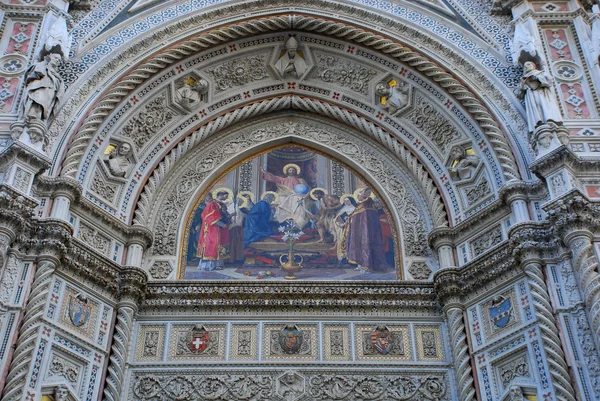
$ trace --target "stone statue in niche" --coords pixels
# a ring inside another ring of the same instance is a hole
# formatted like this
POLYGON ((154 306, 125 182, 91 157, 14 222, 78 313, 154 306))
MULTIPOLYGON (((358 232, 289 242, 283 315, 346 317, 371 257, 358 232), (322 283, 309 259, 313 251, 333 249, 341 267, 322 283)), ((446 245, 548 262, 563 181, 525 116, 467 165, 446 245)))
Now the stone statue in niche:
POLYGON ((509 392, 509 396, 507 401, 525 401, 524 395, 520 386, 514 385, 510 387, 509 392))
POLYGON ((208 82, 203 79, 197 79, 189 75, 185 80, 183 86, 179 88, 175 92, 175 102, 180 105, 186 109, 190 110, 193 106, 199 103, 202 99, 202 95, 208 91, 208 82))
POLYGON ((105 162, 111 174, 117 177, 124 177, 128 171, 132 163, 130 159, 133 153, 132 147, 128 142, 123 142, 111 151, 108 158, 105 162))
POLYGON ((460 146, 454 146, 451 151, 451 155, 452 165, 449 169, 450 176, 453 180, 458 181, 472 178, 476 169, 479 165, 480 161, 479 157, 473 154, 468 154, 464 148, 460 146))
POLYGON ((11 132, 14 139, 19 139, 25 130, 29 136, 29 140, 32 144, 43 143, 46 134, 48 123, 54 115, 58 104, 64 92, 64 86, 63 81, 57 70, 58 65, 61 60, 61 55, 54 53, 49 53, 40 61, 35 63, 28 68, 25 73, 25 89, 22 103, 19 112, 18 121, 11 125, 11 132))
POLYGON ((388 113, 393 116, 397 116, 402 109, 409 103, 409 90, 406 84, 402 82, 398 83, 392 79, 391 83, 383 82, 378 83, 375 88, 375 93, 379 98, 379 102, 388 113))
POLYGON ((285 53, 279 58, 275 65, 275 68, 283 78, 290 76, 296 78, 302 77, 308 68, 305 60, 298 52, 298 42, 294 37, 290 37, 285 45, 286 49, 285 53))
POLYGON ((54 401, 67 401, 69 393, 69 392, 68 388, 64 385, 59 385, 54 388, 54 401))
POLYGON ((553 78, 544 72, 537 69, 536 64, 530 61, 524 62, 524 73, 521 81, 519 97, 524 100, 526 109, 526 114, 529 132, 535 131, 538 126, 549 122, 558 123, 562 123, 562 117, 552 93, 551 88, 553 78))

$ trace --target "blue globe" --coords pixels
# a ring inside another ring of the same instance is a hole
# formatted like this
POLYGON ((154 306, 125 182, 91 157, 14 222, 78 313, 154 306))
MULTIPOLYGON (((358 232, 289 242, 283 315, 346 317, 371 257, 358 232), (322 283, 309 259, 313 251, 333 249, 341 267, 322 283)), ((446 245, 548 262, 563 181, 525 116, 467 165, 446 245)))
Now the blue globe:
POLYGON ((294 191, 297 195, 298 194, 304 195, 308 193, 310 189, 309 188, 307 185, 303 184, 298 184, 294 186, 294 191))

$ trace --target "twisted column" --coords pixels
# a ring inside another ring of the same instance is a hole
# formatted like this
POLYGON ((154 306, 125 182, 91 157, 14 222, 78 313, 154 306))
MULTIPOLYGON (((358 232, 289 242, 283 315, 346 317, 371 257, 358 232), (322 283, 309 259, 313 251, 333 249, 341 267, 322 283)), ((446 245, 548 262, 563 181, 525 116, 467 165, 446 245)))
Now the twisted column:
POLYGON ((451 342, 453 353, 456 376, 460 395, 459 399, 462 401, 470 401, 475 400, 475 391, 469 351, 466 339, 466 333, 463 315, 463 311, 461 307, 452 306, 445 311, 450 325, 451 342))
POLYGON ((545 283, 541 264, 537 261, 526 261, 523 267, 525 273, 528 279, 530 287, 539 327, 541 332, 541 337, 549 366, 556 397, 557 400, 566 401, 576 401, 575 392, 570 382, 567 363, 565 358, 551 306, 547 287, 545 283))
POLYGON ((42 321, 44 310, 50 289, 52 276, 58 264, 53 260, 43 260, 38 263, 31 289, 31 293, 29 299, 25 312, 16 347, 6 380, 6 384, 2 401, 11 401, 19 399, 22 397, 25 381, 30 369, 30 364, 33 358, 33 354, 36 342, 40 335, 39 331, 42 321))
POLYGON ((588 310, 591 328, 593 332, 597 348, 600 343, 600 275, 598 272, 598 261, 593 251, 593 246, 589 236, 581 234, 575 237, 571 238, 568 244, 572 251, 573 266, 577 274, 579 280, 579 284, 582 291, 586 307, 588 310))
POLYGON ((121 399, 126 366, 134 317, 137 312, 137 304, 131 299, 127 299, 120 302, 118 306, 117 315, 111 350, 111 354, 105 386, 103 400, 108 401, 117 401, 121 399))

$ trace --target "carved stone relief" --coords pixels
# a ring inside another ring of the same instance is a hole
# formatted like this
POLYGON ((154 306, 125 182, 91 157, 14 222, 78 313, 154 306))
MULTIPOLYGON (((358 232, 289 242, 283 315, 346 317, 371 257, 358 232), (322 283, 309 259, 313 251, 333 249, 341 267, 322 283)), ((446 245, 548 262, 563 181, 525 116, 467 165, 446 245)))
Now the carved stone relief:
POLYGON ((111 174, 116 177, 125 177, 129 172, 133 164, 133 150, 131 145, 127 142, 122 142, 116 145, 113 145, 113 148, 104 160, 106 166, 111 174))
POLYGON ((111 203, 114 202, 117 191, 117 188, 107 182, 99 171, 96 171, 93 177, 90 185, 90 189, 98 195, 106 200, 111 203))
POLYGON ((107 237, 101 234, 96 230, 86 224, 82 222, 79 226, 77 237, 88 244, 94 249, 104 255, 109 255, 111 250, 110 248, 111 240, 107 237))
POLYGON ((17 277, 19 268, 19 262, 15 255, 10 254, 7 259, 6 265, 2 276, 2 280, 0 284, 0 305, 6 305, 11 302, 11 298, 17 277))
POLYGON ((152 278, 159 279, 166 279, 173 270, 172 265, 167 261, 156 261, 150 269, 150 273, 152 278))
POLYGON ((497 364, 495 369, 497 373, 499 381, 503 388, 507 388, 513 380, 524 377, 528 378, 531 376, 530 371, 530 366, 529 361, 527 355, 523 355, 512 359, 508 361, 497 364))
POLYGON ((485 198, 491 193, 491 189, 488 181, 486 176, 484 174, 479 181, 475 186, 465 189, 465 194, 468 206, 471 206, 479 202, 485 198))
POLYGON ((208 70, 216 84, 216 92, 222 92, 228 89, 238 87, 268 77, 265 55, 256 55, 235 59, 222 64, 214 68, 208 70))
POLYGON ((478 237, 471 242, 472 251, 474 257, 476 257, 489 249, 502 242, 502 233, 501 228, 502 227, 498 226, 493 229, 489 231, 478 237))
POLYGON ((238 400, 271 401, 275 399, 282 399, 287 401, 332 400, 360 401, 365 400, 377 401, 404 400, 438 401, 444 399, 448 388, 447 380, 444 374, 435 373, 425 374, 358 374, 340 371, 332 374, 324 374, 320 372, 290 371, 283 373, 275 371, 260 371, 251 373, 237 372, 211 372, 209 376, 205 372, 175 373, 135 372, 132 387, 133 401, 147 401, 159 399, 190 400, 238 400))
POLYGON ((377 84, 375 87, 376 102, 392 116, 398 116, 406 109, 410 102, 411 93, 409 84, 393 79, 388 82, 384 81, 377 84))
POLYGON ((122 130, 122 136, 131 138, 136 149, 139 150, 165 126, 172 121, 174 117, 174 113, 166 107, 167 101, 164 92, 148 103, 141 112, 130 119, 122 130))
POLYGON ((418 95, 414 109, 408 116, 409 120, 426 136, 430 138, 440 150, 444 151, 449 144, 463 137, 463 136, 450 121, 437 110, 434 106, 430 104, 428 100, 418 95))
POLYGON ((75 388, 77 388, 79 381, 82 367, 81 364, 77 364, 65 357, 55 352, 52 355, 46 376, 48 379, 59 378, 57 379, 63 378, 64 379, 75 388))
POLYGON ((410 266, 408 270, 412 277, 417 280, 427 280, 431 276, 432 270, 426 262, 413 262, 410 266))
POLYGON ((357 64, 348 60, 329 54, 315 52, 316 64, 316 68, 312 75, 313 78, 329 83, 341 86, 366 96, 369 95, 369 91, 370 81, 378 72, 366 66, 357 64))
POLYGON ((300 137, 304 140, 330 148, 353 161, 374 178, 390 198, 391 202, 390 207, 396 210, 401 220, 405 253, 410 256, 424 255, 427 251, 425 228, 429 216, 422 216, 423 207, 415 199, 415 195, 408 189, 402 178, 405 174, 394 161, 389 160, 370 144, 329 127, 312 123, 279 122, 266 124, 236 131, 235 134, 221 135, 221 139, 190 153, 185 166, 179 171, 177 179, 173 179, 162 199, 155 207, 156 217, 152 224, 156 236, 152 251, 154 255, 175 255, 180 217, 189 201, 202 184, 219 165, 238 156, 244 151, 286 136, 300 137))

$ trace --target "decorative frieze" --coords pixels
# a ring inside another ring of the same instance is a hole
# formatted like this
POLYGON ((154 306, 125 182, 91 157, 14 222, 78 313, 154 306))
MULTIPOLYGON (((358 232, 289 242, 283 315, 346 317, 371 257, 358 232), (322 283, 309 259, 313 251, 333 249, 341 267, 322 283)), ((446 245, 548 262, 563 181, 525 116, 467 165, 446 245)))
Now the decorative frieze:
POLYGON ((418 372, 362 373, 358 374, 352 371, 336 370, 331 373, 301 369, 284 371, 272 370, 232 371, 215 370, 209 373, 205 371, 167 372, 134 372, 134 379, 130 387, 133 401, 149 401, 159 398, 200 400, 207 399, 227 399, 265 401, 280 399, 288 401, 309 400, 342 399, 349 401, 371 400, 376 401, 419 399, 425 401, 444 401, 450 389, 445 373, 437 372, 418 372))

